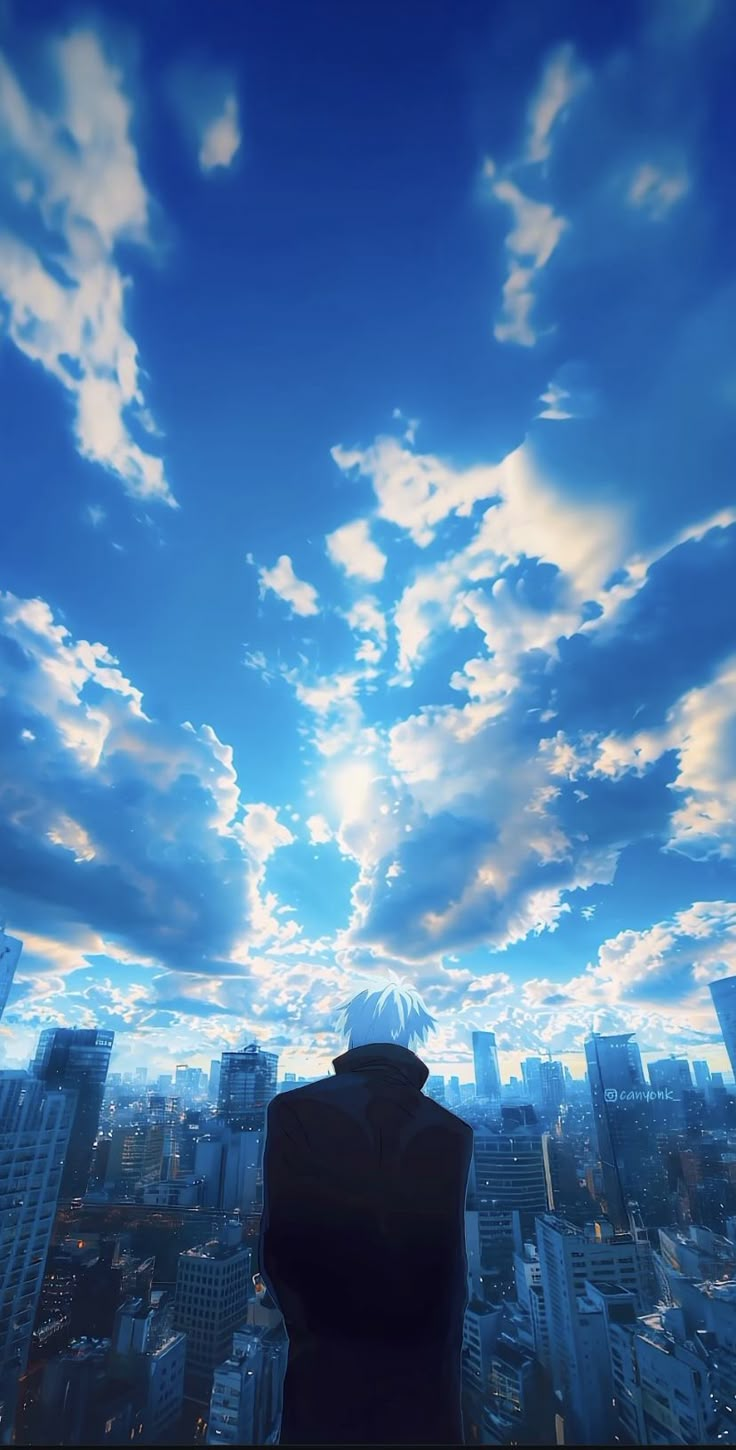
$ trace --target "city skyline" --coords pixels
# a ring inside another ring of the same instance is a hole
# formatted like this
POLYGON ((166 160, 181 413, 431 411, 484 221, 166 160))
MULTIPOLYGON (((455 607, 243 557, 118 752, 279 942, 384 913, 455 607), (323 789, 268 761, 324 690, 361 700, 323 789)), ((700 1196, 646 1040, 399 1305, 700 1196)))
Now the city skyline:
POLYGON ((438 1025, 425 1056, 443 1074, 471 1072, 471 1033, 493 1031, 504 1078, 547 1051, 581 1077, 586 1035, 634 1031, 645 1063, 673 1052, 729 1068, 708 983, 736 972, 736 858, 733 735, 736 635, 732 336, 736 317, 726 139, 736 15, 725 3, 540 7, 535 23, 514 3, 429 6, 419 26, 411 6, 220 6, 204 11, 118 0, 107 8, 60 4, 51 19, 11 6, 1 40, 0 426, 9 510, 0 550, 0 917, 23 946, 0 1029, 0 1065, 26 1066, 42 1030, 75 1026, 116 1034, 113 1067, 209 1061, 254 1039, 289 1071, 316 1077, 342 1048, 333 1024, 340 1004, 364 983, 393 970, 420 990, 438 1025))

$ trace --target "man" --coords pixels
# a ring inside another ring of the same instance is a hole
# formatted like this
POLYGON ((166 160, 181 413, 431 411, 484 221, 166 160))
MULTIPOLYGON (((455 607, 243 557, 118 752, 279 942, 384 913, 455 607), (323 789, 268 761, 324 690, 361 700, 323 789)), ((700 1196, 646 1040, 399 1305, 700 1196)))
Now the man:
POLYGON ((467 1296, 464 1210, 473 1139, 471 1127, 421 1092, 429 1071, 408 1044, 423 1041, 435 1023, 414 991, 391 984, 361 992, 341 1010, 349 1050, 334 1060, 335 1075, 279 1095, 269 1104, 263 1170, 264 1197, 259 1268, 268 1289, 282 1311, 290 1343, 283 1401, 281 1444, 462 1444, 460 1381, 463 1319, 467 1296))

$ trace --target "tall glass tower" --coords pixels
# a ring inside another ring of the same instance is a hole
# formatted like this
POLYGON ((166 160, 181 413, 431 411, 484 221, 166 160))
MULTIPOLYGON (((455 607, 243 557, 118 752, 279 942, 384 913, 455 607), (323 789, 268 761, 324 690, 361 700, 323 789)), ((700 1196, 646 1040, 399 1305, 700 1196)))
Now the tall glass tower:
POLYGON ((736 1078, 736 975, 710 982, 710 991, 733 1073, 736 1078))
POLYGON ((218 1116, 234 1126, 251 1130, 264 1128, 267 1105, 276 1094, 277 1082, 278 1055, 261 1050, 255 1042, 243 1050, 222 1053, 218 1103, 218 1116))
POLYGON ((76 1107, 62 1177, 60 1199, 82 1196, 86 1190, 100 1118, 105 1085, 115 1033, 97 1029, 49 1028, 41 1033, 32 1067, 33 1076, 43 1082, 48 1089, 76 1090, 76 1107))
POLYGON ((0 1016, 1 1018, 8 998, 16 967, 22 950, 22 944, 20 940, 6 934, 2 925, 0 925, 0 1016))
POLYGON ((473 1031, 472 1038, 476 1091, 478 1098, 501 1099, 501 1081, 495 1035, 492 1031, 473 1031))
POLYGON ((18 1376, 25 1373, 60 1188, 62 1168, 74 1111, 74 1094, 54 1091, 50 1093, 25 1071, 0 1071, 0 1444, 11 1444, 18 1376))
POLYGON ((629 1231, 629 1202, 638 1202, 646 1226, 662 1226, 669 1220, 669 1206, 664 1168, 657 1147, 657 1133, 661 1126, 656 1103, 652 1101, 640 1075, 640 1057, 631 1033, 612 1035, 593 1034, 584 1042, 607 1213, 616 1230, 629 1231))

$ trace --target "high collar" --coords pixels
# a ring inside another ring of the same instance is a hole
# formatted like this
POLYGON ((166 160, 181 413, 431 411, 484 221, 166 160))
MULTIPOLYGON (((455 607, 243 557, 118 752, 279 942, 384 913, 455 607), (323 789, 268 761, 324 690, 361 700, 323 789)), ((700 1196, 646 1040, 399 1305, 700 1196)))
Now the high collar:
POLYGON ((395 1043, 377 1043, 364 1045, 350 1050, 333 1060, 333 1065, 336 1074, 352 1072, 374 1071, 383 1073, 392 1078, 402 1080, 421 1091, 429 1075, 429 1069, 410 1049, 395 1043))

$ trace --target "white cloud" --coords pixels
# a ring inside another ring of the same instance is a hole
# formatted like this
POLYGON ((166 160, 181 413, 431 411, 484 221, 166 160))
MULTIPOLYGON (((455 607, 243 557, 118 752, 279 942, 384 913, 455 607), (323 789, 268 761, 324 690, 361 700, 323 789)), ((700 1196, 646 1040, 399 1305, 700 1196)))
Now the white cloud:
POLYGON ((494 469, 482 466, 465 470, 456 469, 432 455, 415 453, 393 437, 379 437, 371 447, 347 449, 339 445, 332 448, 332 457, 343 472, 355 470, 371 480, 378 503, 378 516, 404 530, 422 549, 431 543, 442 520, 453 514, 468 516, 477 501, 494 496, 494 469))
POLYGON ((362 578, 370 582, 379 582, 383 577, 387 561, 386 557, 371 537, 369 525, 367 519, 358 519, 342 526, 325 537, 328 553, 333 563, 343 568, 348 576, 362 578))
POLYGON ((179 62, 169 72, 165 84, 169 101, 185 139, 202 172, 207 175, 218 169, 229 169, 242 144, 240 115, 235 78, 230 71, 210 66, 195 60, 179 62))
POLYGON ((431 543, 441 522, 452 513, 466 517, 480 500, 496 499, 484 512, 466 548, 418 573, 399 598, 394 615, 399 647, 399 673, 407 675, 435 630, 475 623, 483 632, 493 656, 497 681, 513 670, 513 662, 524 649, 550 647, 559 634, 572 632, 581 623, 583 603, 598 596, 606 579, 624 558, 628 523, 622 511, 606 505, 570 502, 541 478, 529 444, 511 452, 499 465, 481 465, 464 471, 430 455, 414 454, 393 439, 380 438, 367 450, 333 448, 333 456, 343 469, 355 468, 372 482, 380 516, 408 532, 418 545, 431 543), (513 593, 498 577, 504 568, 525 557, 557 565, 562 577, 556 607, 546 612, 530 608, 520 588, 513 593))
POLYGON ((684 694, 669 710, 664 725, 627 736, 614 735, 605 737, 594 746, 592 767, 595 773, 615 781, 630 771, 642 775, 668 750, 678 752, 678 775, 670 787, 679 800, 671 819, 672 834, 668 847, 694 859, 711 857, 736 858, 736 657, 725 662, 711 682, 684 694))
POLYGON ((212 118, 205 127, 202 137, 199 152, 200 168, 206 173, 218 168, 228 168, 241 146, 241 138, 238 103, 235 94, 230 94, 225 98, 221 115, 212 118))
POLYGON ((278 819, 277 810, 272 806, 262 803, 250 803, 245 805, 246 815, 240 830, 241 837, 253 859, 262 865, 279 848, 293 843, 295 838, 291 831, 278 819))
POLYGON ((310 584, 297 578, 294 571, 291 559, 288 555, 281 555, 272 569, 263 568, 258 571, 262 598, 265 592, 269 590, 289 604, 294 612, 300 616, 311 616, 319 613, 317 590, 310 584))
MULTIPOLYGON (((135 960, 177 961, 207 973, 210 957, 228 959, 237 932, 250 941, 269 928, 276 900, 262 892, 264 864, 274 849, 294 839, 269 805, 243 806, 231 749, 209 725, 162 725, 144 713, 141 693, 126 677, 105 645, 74 638, 42 599, 24 600, 0 594, 0 627, 14 647, 3 660, 0 706, 10 719, 33 723, 33 744, 19 738, 14 759, 8 766, 3 805, 4 848, 28 860, 29 877, 52 873, 64 900, 64 922, 97 928, 126 945, 135 960)), ((38 915, 53 930, 62 924, 52 906, 55 896, 40 894, 30 925, 43 934, 38 915)), ((270 932, 276 940, 281 935, 277 923, 270 932)))
POLYGON ((392 411, 392 415, 393 419, 405 425, 403 435, 403 439, 411 446, 415 444, 417 430, 419 426, 420 419, 408 418, 399 407, 395 407, 392 411))
POLYGON ((333 838, 333 833, 331 828, 324 815, 317 813, 307 818, 306 823, 309 834, 310 842, 315 845, 329 843, 333 838))
POLYGON ((564 218, 556 214, 552 206, 528 197, 508 178, 498 177, 493 163, 486 162, 485 171, 493 197, 511 208, 515 224, 504 240, 508 258, 508 275, 502 291, 502 315, 494 328, 494 335, 499 342, 513 342, 523 346, 534 346, 538 335, 531 321, 531 314, 534 304, 534 286, 539 272, 546 266, 568 224, 564 218))
POLYGON ((120 73, 106 58, 94 33, 79 30, 54 43, 50 51, 58 84, 56 109, 51 115, 29 100, 7 63, 0 56, 0 129, 5 139, 5 172, 23 202, 27 221, 21 234, 0 233, 0 291, 8 305, 8 333, 17 347, 55 376, 76 402, 75 432, 80 453, 118 475, 130 496, 175 505, 160 458, 137 440, 149 431, 136 345, 124 322, 126 282, 114 258, 118 243, 148 245, 149 202, 130 135, 131 111, 120 73))
POLYGON ((356 649, 356 658, 371 666, 379 662, 386 648, 387 642, 387 626, 386 619, 377 599, 372 596, 365 596, 355 602, 345 617, 350 626, 361 638, 356 649))
POLYGON ((551 134, 556 123, 564 114, 571 102, 588 83, 590 73, 578 62, 573 44, 566 43, 558 47, 547 60, 540 87, 529 108, 529 130, 526 148, 526 159, 531 162, 547 160, 551 152, 551 134))
POLYGON ((642 210, 651 220, 658 221, 665 218, 673 206, 688 193, 690 186, 689 178, 684 167, 671 172, 647 163, 639 167, 631 181, 627 196, 627 200, 631 206, 642 210))
POLYGON ((545 404, 544 409, 537 415, 540 419, 561 421, 573 419, 576 415, 568 409, 571 396, 569 391, 554 381, 551 381, 548 385, 546 392, 540 395, 540 401, 545 404))
MULTIPOLYGON (((517 168, 513 162, 505 171, 500 171, 492 159, 487 157, 483 169, 483 176, 492 196, 512 210, 513 225, 505 240, 507 275, 502 290, 501 314, 493 329, 497 342, 529 347, 536 345, 538 332, 532 318, 535 301, 535 287, 540 273, 548 263, 569 224, 549 203, 529 197, 509 175, 517 168)), ((553 131, 573 100, 590 81, 589 71, 578 61, 572 44, 562 44, 548 57, 539 88, 529 107, 528 133, 521 163, 545 162, 551 154, 553 131)), ((542 415, 557 418, 565 415, 557 412, 542 415)))
POLYGON ((589 368, 581 362, 570 361, 562 366, 548 384, 546 391, 539 397, 544 406, 537 415, 540 420, 559 421, 592 417, 599 411, 599 401, 596 389, 592 386, 589 368))

